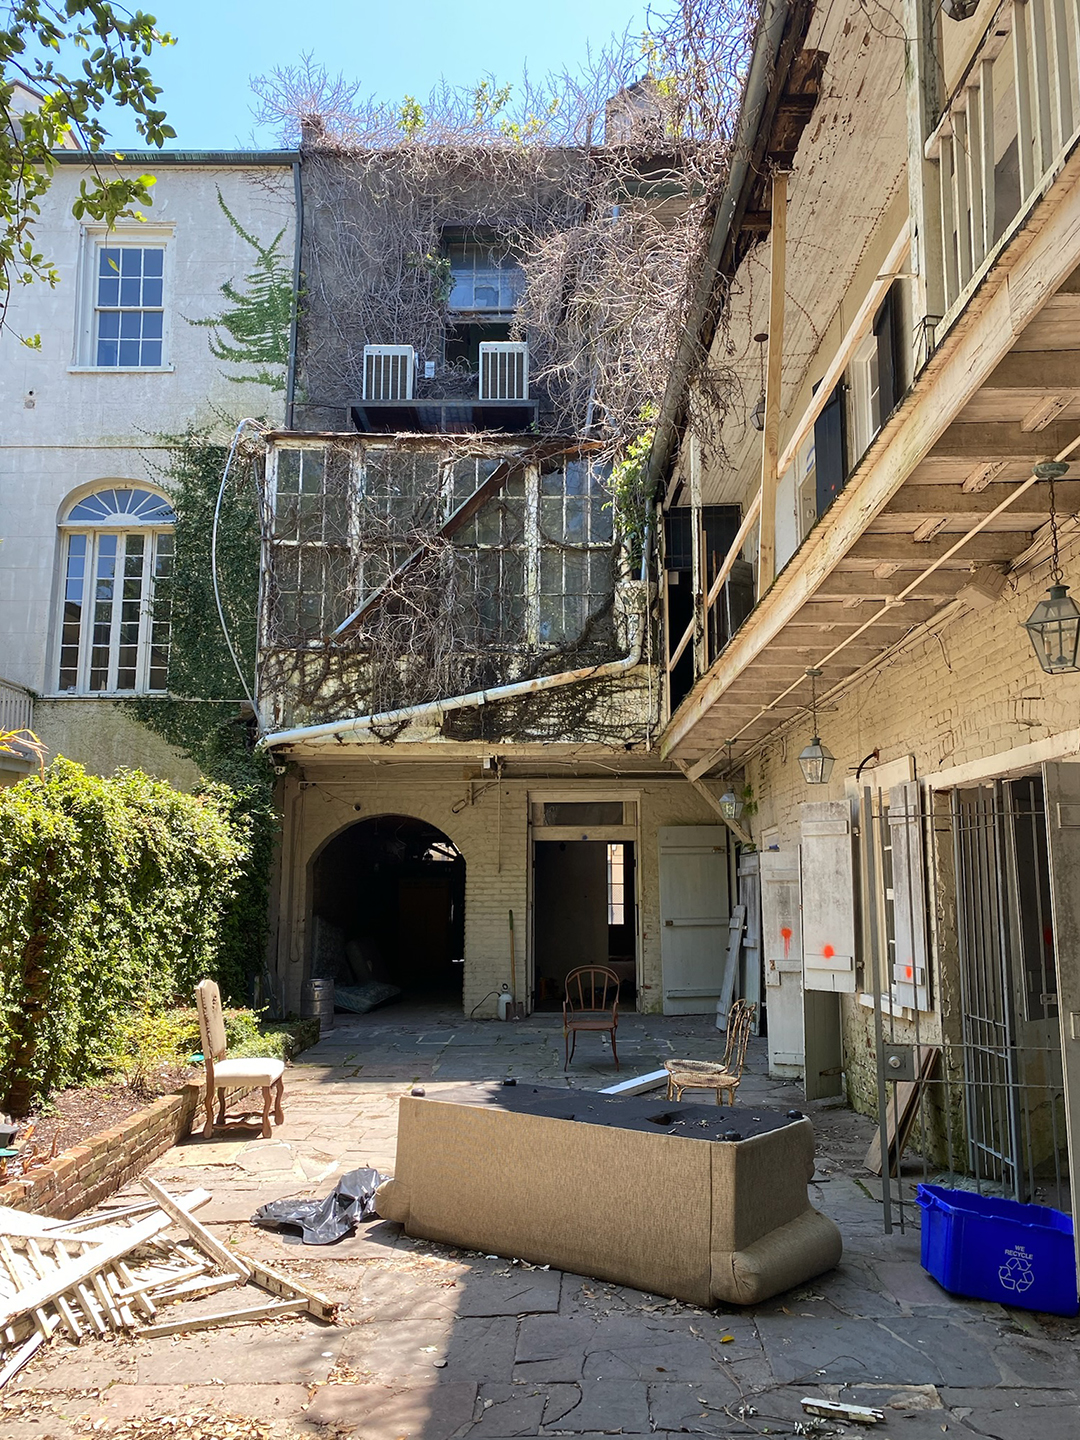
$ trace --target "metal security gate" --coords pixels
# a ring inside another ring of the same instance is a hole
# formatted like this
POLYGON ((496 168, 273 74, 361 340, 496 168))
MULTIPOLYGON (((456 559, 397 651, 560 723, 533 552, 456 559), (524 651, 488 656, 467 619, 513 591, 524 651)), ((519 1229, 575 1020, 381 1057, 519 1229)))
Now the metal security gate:
POLYGON ((1061 1078, 1046 825, 1041 778, 1025 777, 952 792, 952 802, 966 1126, 970 1168, 975 1178, 999 1183, 1003 1192, 1019 1200, 1030 1199, 1036 1187, 1036 1172, 1044 1156, 1055 1165, 1055 1190, 1061 1182, 1059 1134, 1061 1078), (1048 1144, 1035 1134, 1049 1126, 1048 1144))
POLYGON ((905 1226, 919 1180, 1068 1209, 1071 1203, 1059 995, 1059 963, 1070 976, 1076 968, 1069 952, 1056 956, 1054 906, 1063 914, 1080 913, 1080 842, 1069 852, 1057 832, 1074 820, 1080 838, 1080 805, 1046 804, 1042 776, 1033 775, 950 791, 924 790, 914 781, 890 788, 864 788, 859 797, 859 862, 863 945, 859 981, 873 997, 880 1133, 866 1163, 882 1176, 883 1224, 905 1226), (1057 829, 1048 837, 1050 809, 1057 829))

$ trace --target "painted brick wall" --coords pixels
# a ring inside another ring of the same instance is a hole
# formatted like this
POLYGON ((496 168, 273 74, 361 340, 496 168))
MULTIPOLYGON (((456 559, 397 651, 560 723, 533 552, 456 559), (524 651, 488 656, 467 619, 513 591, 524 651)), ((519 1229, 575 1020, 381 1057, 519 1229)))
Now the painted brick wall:
MULTIPOLYGON (((809 717, 794 726, 749 764, 747 775, 761 806, 754 830, 778 826, 782 848, 799 843, 799 805, 809 799, 842 799, 846 782, 864 756, 878 747, 882 763, 913 754, 917 776, 924 777, 1070 731, 1080 725, 1080 675, 1050 676, 1041 672, 1022 624, 1049 584, 1044 565, 1033 576, 1020 577, 989 610, 956 613, 818 710, 820 734, 837 761, 828 787, 806 787, 796 757, 811 735, 809 717)), ((955 915, 947 872, 952 863, 947 828, 937 854, 930 859, 930 910, 934 955, 932 971, 934 1015, 919 1020, 923 1042, 954 1031, 957 1016, 955 915)), ((843 1003, 846 1066, 851 1100, 871 1113, 876 1105, 872 1012, 846 996, 843 1003)), ((914 1038, 912 1025, 896 1020, 895 1040, 906 1043, 914 1038)), ((1066 557, 1066 581, 1077 566, 1066 557)), ((872 785, 872 771, 862 777, 872 785)))
POLYGON ((580 790, 583 801, 597 791, 625 790, 628 798, 640 795, 640 838, 637 846, 644 980, 640 1006, 658 1011, 662 1005, 657 830, 662 825, 713 824, 716 817, 681 777, 663 781, 569 782, 559 776, 545 780, 504 780, 498 787, 475 783, 476 803, 468 803, 469 781, 459 778, 426 778, 420 766, 410 766, 401 778, 371 781, 372 766, 367 762, 303 782, 290 780, 285 789, 285 817, 280 886, 276 911, 276 966, 284 978, 287 1005, 298 1008, 307 957, 312 862, 326 842, 353 822, 380 814, 406 814, 434 824, 452 840, 466 860, 464 1010, 477 1006, 477 1019, 496 1014, 495 992, 510 979, 508 911, 514 910, 519 987, 523 987, 529 933, 529 792, 580 790))

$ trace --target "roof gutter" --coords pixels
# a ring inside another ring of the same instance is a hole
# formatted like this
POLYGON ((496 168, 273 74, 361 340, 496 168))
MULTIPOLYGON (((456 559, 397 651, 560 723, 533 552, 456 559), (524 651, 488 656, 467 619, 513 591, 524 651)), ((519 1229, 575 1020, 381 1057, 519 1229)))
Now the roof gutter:
POLYGON ((261 166, 290 167, 300 159, 298 151, 160 151, 149 148, 143 150, 125 151, 56 150, 52 152, 52 160, 59 165, 78 165, 88 169, 120 166, 158 167, 165 166, 204 166, 218 168, 244 167, 255 168, 261 166))
POLYGON ((645 484, 646 494, 654 496, 671 458, 683 398, 698 348, 700 332, 708 314, 722 258, 730 240, 743 191, 751 177, 750 160, 769 98, 776 63, 791 9, 789 0, 763 0, 729 173, 716 212, 705 261, 700 272, 666 388, 651 450, 645 484))
POLYGON ((446 714, 491 703, 518 698, 580 682, 610 679, 632 670, 641 664, 645 637, 644 593, 630 619, 630 648, 627 655, 616 661, 535 678, 455 697, 373 714, 267 734, 257 742, 256 750, 316 742, 343 741, 348 735, 429 720, 440 720, 446 714))

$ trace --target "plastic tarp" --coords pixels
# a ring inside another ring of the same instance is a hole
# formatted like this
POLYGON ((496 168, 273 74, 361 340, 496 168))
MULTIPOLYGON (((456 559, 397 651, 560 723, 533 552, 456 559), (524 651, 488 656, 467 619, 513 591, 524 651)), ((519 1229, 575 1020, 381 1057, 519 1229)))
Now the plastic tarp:
POLYGON ((349 1172, 342 1176, 334 1190, 323 1199, 287 1199, 271 1202, 259 1208, 250 1222, 267 1229, 283 1231, 287 1241, 312 1245, 328 1245, 351 1235, 357 1223, 375 1218, 374 1197, 376 1189, 387 1177, 369 1166, 349 1172))

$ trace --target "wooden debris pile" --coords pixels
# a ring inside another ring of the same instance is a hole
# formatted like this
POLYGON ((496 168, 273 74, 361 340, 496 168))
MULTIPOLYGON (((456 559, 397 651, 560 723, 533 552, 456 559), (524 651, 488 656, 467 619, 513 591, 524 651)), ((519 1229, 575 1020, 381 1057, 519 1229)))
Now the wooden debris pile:
POLYGON ((0 1388, 55 1334, 77 1344, 85 1338, 124 1333, 146 1338, 268 1319, 280 1314, 306 1312, 320 1320, 333 1320, 336 1307, 326 1298, 250 1258, 228 1250, 191 1213, 211 1200, 210 1192, 200 1189, 176 1198, 145 1176, 141 1183, 151 1199, 146 1203, 61 1221, 0 1207, 0 1388), (178 1301, 200 1299, 226 1289, 252 1284, 275 1298, 263 1303, 180 1318, 162 1318, 160 1309, 178 1301))

